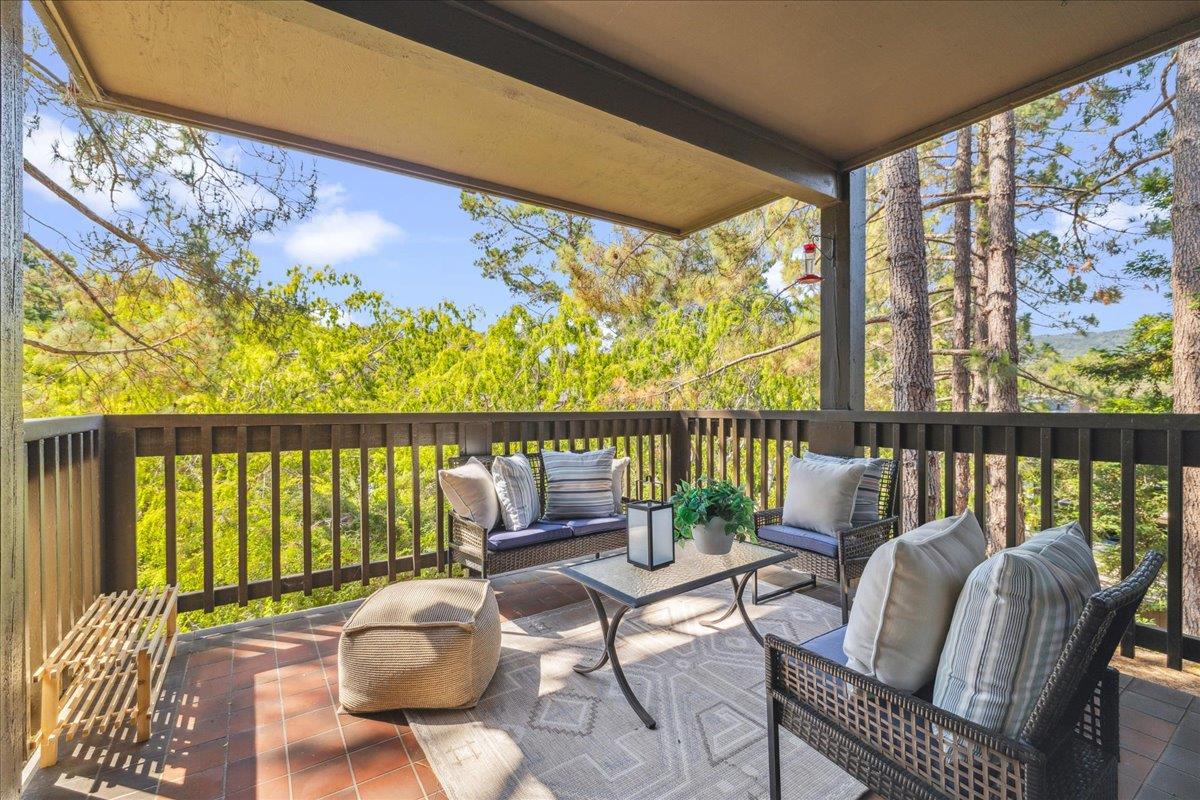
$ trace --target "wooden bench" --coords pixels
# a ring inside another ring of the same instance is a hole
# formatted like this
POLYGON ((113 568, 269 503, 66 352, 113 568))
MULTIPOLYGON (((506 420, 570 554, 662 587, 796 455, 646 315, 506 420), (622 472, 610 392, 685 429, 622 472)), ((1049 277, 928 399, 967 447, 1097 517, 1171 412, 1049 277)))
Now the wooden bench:
POLYGON ((51 766, 57 762, 59 740, 103 729, 113 730, 130 721, 136 726, 135 742, 149 739, 152 711, 175 647, 178 590, 173 587, 144 589, 97 597, 33 676, 40 684, 41 694, 39 743, 41 767, 51 766))

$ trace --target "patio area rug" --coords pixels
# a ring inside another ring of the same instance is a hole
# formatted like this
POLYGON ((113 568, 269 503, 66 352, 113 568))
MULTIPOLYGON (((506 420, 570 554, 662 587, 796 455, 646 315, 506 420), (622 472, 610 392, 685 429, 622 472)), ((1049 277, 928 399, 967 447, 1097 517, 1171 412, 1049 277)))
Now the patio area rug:
MULTIPOLYGON (((628 614, 619 629, 618 653, 632 688, 659 725, 655 731, 644 728, 619 691, 609 665, 587 676, 574 673, 573 664, 594 661, 602 651, 600 627, 590 603, 581 603, 504 623, 500 665, 492 684, 476 709, 458 711, 408 712, 408 719, 450 800, 693 800, 742 800, 768 797, 763 654, 736 613, 713 629, 700 623, 717 615, 731 599, 732 587, 723 583, 628 614)), ((856 800, 866 788, 785 731, 781 735, 784 796, 792 800, 856 800)), ((831 605, 791 594, 761 606, 746 605, 759 630, 800 642, 836 626, 841 616, 831 605)))

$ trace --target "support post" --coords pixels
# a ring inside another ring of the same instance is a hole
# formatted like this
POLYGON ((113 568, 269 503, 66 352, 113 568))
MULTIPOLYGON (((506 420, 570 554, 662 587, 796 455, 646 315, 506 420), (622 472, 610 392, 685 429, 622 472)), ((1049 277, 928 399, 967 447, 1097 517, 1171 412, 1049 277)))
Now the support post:
POLYGON ((104 529, 101 536, 102 548, 101 558, 103 592, 110 593, 135 589, 137 585, 136 526, 136 450, 135 435, 132 430, 113 427, 105 424, 104 433, 102 485, 103 489, 104 529))
POLYGON ((26 654, 25 621, 25 478, 26 458, 23 437, 22 388, 23 313, 22 200, 23 36, 21 2, 0 2, 0 718, 6 722, 0 726, 0 800, 16 800, 20 793, 22 768, 26 758, 27 728, 27 682, 23 667, 26 654))
POLYGON ((144 646, 138 649, 136 653, 136 729, 135 742, 145 742, 150 736, 150 699, 151 674, 149 649, 144 646))
POLYGON ((822 268, 820 326, 821 333, 820 402, 822 410, 863 410, 865 403, 865 264, 866 258, 865 167, 838 175, 838 202, 822 208, 820 214, 822 268))

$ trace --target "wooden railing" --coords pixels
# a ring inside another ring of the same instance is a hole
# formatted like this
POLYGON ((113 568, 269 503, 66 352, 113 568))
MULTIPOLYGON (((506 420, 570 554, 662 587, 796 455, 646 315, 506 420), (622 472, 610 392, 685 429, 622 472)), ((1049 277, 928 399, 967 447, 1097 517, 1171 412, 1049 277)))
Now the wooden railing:
MULTIPOLYGON (((825 439, 840 433, 868 453, 891 455, 897 445, 915 461, 916 497, 926 497, 935 485, 941 499, 941 515, 953 514, 958 475, 954 466, 959 453, 965 455, 970 469, 970 505, 983 524, 988 523, 987 470, 1004 469, 1003 531, 1006 547, 1018 544, 1021 525, 1018 476, 1032 477, 1023 496, 1032 531, 1078 519, 1090 539, 1096 534, 1096 517, 1115 518, 1109 531, 1120 549, 1119 575, 1127 575, 1137 563, 1137 505, 1151 500, 1151 493, 1165 484, 1165 512, 1156 523, 1166 528, 1165 610, 1162 626, 1139 623, 1122 644, 1124 654, 1132 656, 1135 645, 1166 653, 1169 666, 1180 668, 1183 659, 1200 662, 1200 638, 1183 633, 1183 469, 1200 467, 1200 415, 1043 414, 811 412, 753 412, 703 411, 684 414, 691 448, 689 473, 730 479, 747 489, 759 507, 783 504, 786 458, 803 450, 818 429, 825 439), (1096 505, 1097 469, 1109 470, 1117 493, 1102 509, 1096 505), (1156 470, 1161 480, 1146 480, 1148 470, 1156 470)), ((929 514, 925 503, 917 503, 917 523, 923 522, 929 514)))
MULTIPOLYGON (((32 686, 32 675, 100 591, 100 547, 101 433, 104 419, 100 415, 27 421, 24 426, 27 472, 26 494, 25 559, 26 681, 32 686)), ((29 730, 37 730, 38 693, 28 692, 29 730)))
POLYGON ((329 587, 336 591, 346 585, 447 567, 446 508, 435 474, 457 453, 507 452, 610 445, 631 458, 627 492, 646 497, 666 497, 670 483, 670 433, 680 423, 677 412, 643 413, 517 414, 350 414, 110 416, 106 418, 106 587, 125 588, 137 583, 138 542, 161 544, 162 581, 180 586, 180 612, 211 611, 217 607, 329 587), (147 507, 146 492, 161 492, 161 512, 149 524, 162 526, 153 532, 135 511, 147 507), (253 561, 265 542, 270 559, 253 561), (233 559, 219 564, 215 558, 228 551, 233 559))

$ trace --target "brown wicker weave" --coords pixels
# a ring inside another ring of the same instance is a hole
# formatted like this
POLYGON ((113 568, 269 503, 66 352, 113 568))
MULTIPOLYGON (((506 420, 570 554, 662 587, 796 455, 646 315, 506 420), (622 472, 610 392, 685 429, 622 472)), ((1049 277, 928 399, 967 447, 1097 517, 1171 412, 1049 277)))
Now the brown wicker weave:
POLYGON ((1115 799, 1117 786, 1118 734, 1118 673, 1107 665, 1162 563, 1162 556, 1152 550, 1125 581, 1091 596, 1018 739, 1009 739, 772 635, 765 638, 768 697, 768 734, 771 798, 781 798, 778 727, 785 727, 885 798, 999 800, 1071 800, 1075 798, 1115 799))
MULTIPOLYGON (((490 551, 487 547, 487 532, 480 526, 450 511, 449 545, 452 560, 461 564, 473 573, 485 577, 627 547, 628 531, 624 529, 580 536, 503 551, 490 551)), ((540 455, 536 452, 526 453, 534 477, 542 508, 545 508, 545 476, 540 455)), ((467 461, 471 456, 462 456, 449 459, 449 465, 454 468, 467 461)), ((475 456, 486 468, 490 469, 495 456, 475 456)), ((619 512, 624 513, 624 501, 619 512)))
MULTIPOLYGON (((766 595, 758 595, 756 585, 755 602, 762 602, 789 591, 814 585, 817 578, 838 583, 841 591, 842 622, 848 622, 850 581, 860 577, 871 554, 880 546, 897 534, 899 518, 895 514, 895 478, 899 464, 893 460, 886 464, 881 474, 878 511, 880 519, 876 522, 837 533, 838 545, 836 557, 832 557, 802 549, 760 539, 761 545, 796 554, 794 558, 784 562, 782 566, 813 575, 813 581, 799 583, 766 595)), ((783 508, 774 508, 754 513, 755 532, 765 526, 782 524, 783 508)))

